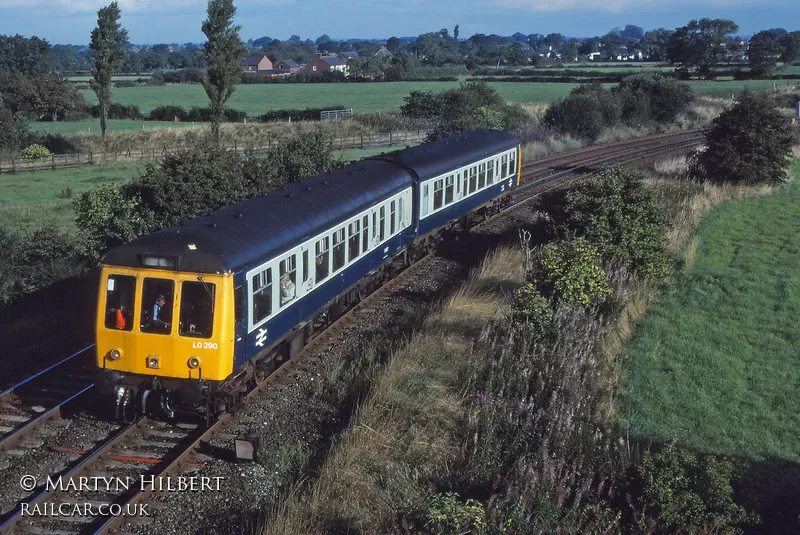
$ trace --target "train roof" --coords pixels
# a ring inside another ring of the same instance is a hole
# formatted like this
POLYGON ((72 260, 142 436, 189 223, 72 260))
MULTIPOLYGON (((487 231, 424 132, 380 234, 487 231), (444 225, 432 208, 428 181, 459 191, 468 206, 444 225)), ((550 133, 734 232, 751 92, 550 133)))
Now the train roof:
POLYGON ((485 129, 440 139, 429 143, 373 157, 375 159, 395 162, 413 171, 421 181, 441 175, 453 169, 465 166, 502 151, 507 150, 519 145, 519 140, 513 136, 505 132, 497 130, 485 129))
POLYGON ((386 161, 376 160, 362 160, 333 171, 297 182, 282 189, 223 208, 214 213, 144 236, 110 251, 103 260, 103 264, 130 267, 143 267, 142 256, 177 259, 177 270, 203 273, 222 273, 233 272, 262 262, 328 229, 336 222, 345 220, 372 205, 411 186, 412 179, 407 171, 386 161))

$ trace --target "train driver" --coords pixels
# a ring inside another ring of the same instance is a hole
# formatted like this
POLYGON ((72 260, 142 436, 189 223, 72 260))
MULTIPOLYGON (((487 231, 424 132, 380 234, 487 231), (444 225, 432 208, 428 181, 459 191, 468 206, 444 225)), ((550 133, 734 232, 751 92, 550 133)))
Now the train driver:
POLYGON ((164 295, 158 295, 153 306, 151 319, 151 323, 158 326, 165 327, 169 327, 169 323, 165 322, 163 318, 166 317, 166 310, 163 310, 165 306, 166 302, 164 295))

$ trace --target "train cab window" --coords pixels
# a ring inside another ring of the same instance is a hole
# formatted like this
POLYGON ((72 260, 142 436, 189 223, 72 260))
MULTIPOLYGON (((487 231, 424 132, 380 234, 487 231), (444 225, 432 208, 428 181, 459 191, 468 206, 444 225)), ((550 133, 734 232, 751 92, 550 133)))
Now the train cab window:
POLYGON ((369 216, 365 215, 362 219, 362 237, 363 235, 362 243, 362 247, 365 254, 369 250, 369 216))
POLYGON ((396 215, 397 217, 396 208, 396 201, 391 201, 390 206, 390 231, 389 235, 391 236, 395 234, 396 228, 396 215))
POLYGON ((433 209, 436 210, 440 209, 443 205, 444 198, 443 185, 443 180, 441 179, 434 182, 433 191, 433 209))
POLYGON ((254 275, 251 280, 253 295, 252 301, 253 313, 253 324, 257 324, 272 314, 272 267, 254 275))
POLYGON ((501 168, 500 177, 498 178, 502 179, 505 178, 508 174, 508 156, 509 155, 505 154, 501 156, 501 168))
POLYGON ((517 160, 516 155, 516 151, 512 151, 510 154, 509 159, 510 168, 509 173, 510 175, 514 175, 516 171, 516 162, 517 160))
POLYGON ((327 236, 317 241, 316 245, 315 270, 315 281, 318 283, 328 277, 330 264, 329 259, 330 240, 327 236))
POLYGON ((451 175, 445 178, 445 197, 444 201, 445 205, 449 204, 453 202, 454 194, 454 177, 455 176, 451 175))
POLYGON ((333 266, 332 271, 335 272, 342 268, 345 263, 345 229, 339 229, 333 233, 333 266))
POLYGON ((348 225, 348 262, 351 262, 358 258, 360 254, 360 223, 358 220, 348 225))
POLYGON ((166 279, 152 278, 144 278, 142 292, 141 331, 145 333, 162 334, 171 334, 172 313, 174 290, 174 282, 166 279))
POLYGON ((109 275, 106 285, 105 320, 105 327, 109 329, 131 331, 133 327, 133 309, 136 286, 136 278, 132 276, 122 275, 109 275))
POLYGON ((296 256, 292 255, 280 262, 279 268, 280 280, 280 306, 282 307, 295 299, 296 295, 297 274, 296 263, 296 256))
POLYGON ((385 206, 381 206, 379 211, 380 215, 379 222, 379 242, 383 242, 385 238, 385 206))
POLYGON ((421 204, 421 213, 422 217, 426 216, 429 211, 429 184, 424 184, 422 190, 423 190, 421 204))
POLYGON ((486 165, 487 165, 487 182, 488 184, 492 184, 494 180, 494 160, 489 160, 486 165))
POLYGON ((198 281, 184 281, 181 285, 179 334, 182 336, 204 338, 211 338, 213 331, 213 321, 215 298, 215 284, 198 281))
POLYGON ((469 170, 469 193, 474 193, 477 189, 477 168, 473 166, 469 170))

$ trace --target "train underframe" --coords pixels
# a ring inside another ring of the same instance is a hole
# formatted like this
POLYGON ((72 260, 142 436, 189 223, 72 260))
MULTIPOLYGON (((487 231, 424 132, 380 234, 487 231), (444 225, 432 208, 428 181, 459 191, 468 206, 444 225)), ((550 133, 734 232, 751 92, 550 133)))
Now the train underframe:
POLYGON ((431 252, 442 242, 461 232, 467 231, 476 223, 493 216, 510 203, 510 194, 505 194, 473 210, 459 219, 416 239, 391 259, 366 276, 260 354, 248 361, 237 375, 225 381, 192 380, 148 376, 103 370, 98 381, 98 388, 102 394, 112 397, 113 419, 127 423, 144 414, 161 419, 174 420, 183 415, 202 415, 208 423, 216 415, 241 405, 247 393, 267 378, 284 363, 298 356, 317 333, 322 331, 382 285, 431 252))

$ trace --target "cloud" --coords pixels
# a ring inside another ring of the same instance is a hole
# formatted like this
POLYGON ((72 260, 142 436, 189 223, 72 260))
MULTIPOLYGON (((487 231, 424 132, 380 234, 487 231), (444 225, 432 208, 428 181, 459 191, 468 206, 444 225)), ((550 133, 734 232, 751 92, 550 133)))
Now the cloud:
MULTIPOLYGON (((11 7, 40 8, 38 7, 54 8, 66 13, 73 13, 94 12, 109 4, 111 0, 0 0, 0 8, 11 7)), ((206 5, 206 0, 170 0, 170 2, 163 2, 163 0, 117 0, 123 14, 147 11, 158 11, 173 10, 178 7, 194 5, 206 5)))
MULTIPOLYGON (((572 11, 579 12, 596 11, 615 13, 623 11, 642 11, 650 9, 660 9, 664 7, 663 0, 497 0, 498 4, 505 7, 525 9, 535 12, 559 12, 572 11)), ((728 6, 761 5, 761 0, 709 0, 703 5, 710 6, 728 6)), ((679 0, 671 4, 674 8, 674 4, 696 5, 690 0, 679 0)))

